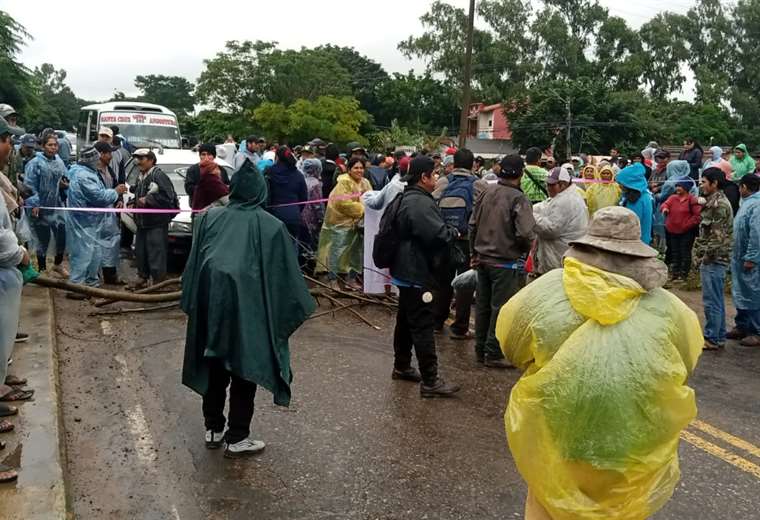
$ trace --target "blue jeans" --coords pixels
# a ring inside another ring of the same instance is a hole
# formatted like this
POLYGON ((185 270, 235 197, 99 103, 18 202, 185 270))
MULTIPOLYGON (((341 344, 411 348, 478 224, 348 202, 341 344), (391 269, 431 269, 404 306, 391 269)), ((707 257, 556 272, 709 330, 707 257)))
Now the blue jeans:
POLYGON ((735 320, 736 327, 740 330, 750 335, 760 335, 760 310, 753 310, 737 309, 737 314, 735 320))
POLYGON ((702 286, 702 294, 705 318, 704 335, 705 338, 715 343, 723 343, 726 339, 726 326, 725 303, 724 289, 727 266, 719 264, 703 264, 700 269, 702 286))

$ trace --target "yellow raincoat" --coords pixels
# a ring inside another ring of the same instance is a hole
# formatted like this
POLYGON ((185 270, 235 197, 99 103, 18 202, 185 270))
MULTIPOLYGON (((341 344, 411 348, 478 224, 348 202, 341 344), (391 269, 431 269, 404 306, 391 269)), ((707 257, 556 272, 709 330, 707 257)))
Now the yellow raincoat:
MULTIPOLYGON (((587 203, 591 217, 598 210, 606 207, 618 205, 621 198, 621 187, 615 182, 606 183, 598 182, 590 185, 586 192, 587 196, 587 203)), ((601 182, 601 171, 609 171, 614 182, 614 174, 611 166, 604 166, 600 169, 595 171, 595 179, 601 182)))
POLYGON ((662 288, 646 291, 633 279, 601 270, 567 257, 563 268, 549 272, 519 292, 501 309, 495 331, 505 356, 525 373, 513 388, 505 415, 508 443, 517 466, 535 498, 555 520, 608 519, 640 520, 649 517, 669 500, 680 476, 677 452, 680 432, 696 417, 695 395, 686 383, 702 351, 703 339, 697 317, 682 301, 662 288))
POLYGON ((346 274, 352 271, 358 273, 363 272, 362 258, 363 254, 363 241, 359 228, 364 216, 364 206, 360 195, 371 190, 371 185, 367 179, 363 178, 358 182, 354 181, 349 174, 343 174, 338 177, 335 186, 330 194, 323 225, 320 234, 317 256, 317 272, 324 272, 328 270, 335 273, 346 274))

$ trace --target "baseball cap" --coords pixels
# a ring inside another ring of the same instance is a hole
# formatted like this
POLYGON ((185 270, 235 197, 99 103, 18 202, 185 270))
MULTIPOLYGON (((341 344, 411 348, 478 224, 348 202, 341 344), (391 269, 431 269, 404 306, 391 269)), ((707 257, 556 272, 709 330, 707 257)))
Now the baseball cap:
POLYGON ((521 156, 514 154, 503 157, 499 163, 501 167, 503 175, 511 177, 519 177, 523 172, 525 165, 524 161, 521 156))
POLYGON ((22 146, 35 147, 37 143, 37 141, 36 137, 32 134, 25 134, 21 139, 20 143, 22 146))
POLYGON ((99 132, 98 130, 98 135, 106 135, 112 138, 113 136, 113 132, 110 128, 106 127, 100 127, 99 132))
POLYGON ((135 151, 132 155, 134 157, 146 157, 150 158, 154 161, 156 161, 156 156, 154 152, 148 149, 143 148, 135 151))
POLYGON ((569 173, 566 168, 558 167, 554 167, 546 178, 546 184, 551 185, 556 184, 560 182, 564 182, 571 183, 572 179, 569 173))
POLYGON ((4 117, 0 116, 0 135, 9 134, 20 136, 24 134, 25 132, 23 128, 21 128, 9 125, 4 117))
POLYGON ((256 142, 266 144, 266 140, 265 137, 262 136, 258 138, 256 142))

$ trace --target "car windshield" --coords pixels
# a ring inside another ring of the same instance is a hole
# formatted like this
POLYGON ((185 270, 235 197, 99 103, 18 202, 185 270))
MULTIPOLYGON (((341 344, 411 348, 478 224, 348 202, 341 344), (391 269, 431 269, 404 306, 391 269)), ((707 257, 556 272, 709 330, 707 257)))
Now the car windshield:
POLYGON ((177 196, 182 196, 186 195, 184 184, 186 172, 190 165, 170 164, 159 164, 158 167, 167 174, 173 185, 177 196))

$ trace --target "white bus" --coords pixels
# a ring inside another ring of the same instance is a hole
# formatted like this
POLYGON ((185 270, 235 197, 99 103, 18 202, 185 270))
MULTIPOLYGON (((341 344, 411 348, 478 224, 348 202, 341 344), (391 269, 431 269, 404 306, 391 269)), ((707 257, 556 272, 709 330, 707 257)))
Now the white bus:
POLYGON ((148 103, 132 101, 118 101, 89 105, 81 108, 77 131, 77 149, 81 150, 97 140, 99 127, 108 126, 117 126, 120 134, 124 136, 131 145, 137 148, 145 147, 149 148, 154 147, 179 149, 183 146, 176 115, 166 107, 148 103))

